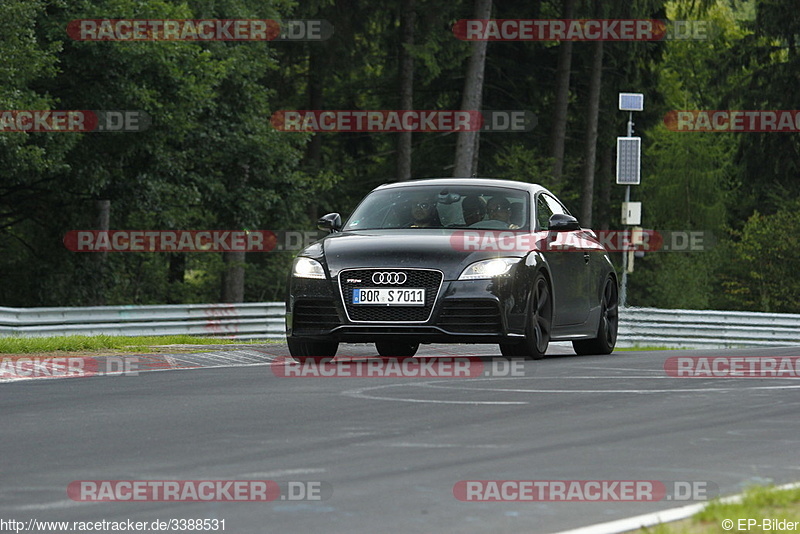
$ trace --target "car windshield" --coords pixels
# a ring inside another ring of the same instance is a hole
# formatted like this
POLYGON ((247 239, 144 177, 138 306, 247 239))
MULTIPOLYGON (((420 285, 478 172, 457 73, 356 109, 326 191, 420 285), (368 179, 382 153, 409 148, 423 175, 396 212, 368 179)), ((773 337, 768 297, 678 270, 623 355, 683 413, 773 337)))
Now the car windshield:
POLYGON ((525 230, 529 228, 529 197, 528 192, 516 189, 471 185, 457 186, 428 186, 393 188, 372 192, 359 205, 344 226, 344 230, 411 228, 460 228, 525 230))

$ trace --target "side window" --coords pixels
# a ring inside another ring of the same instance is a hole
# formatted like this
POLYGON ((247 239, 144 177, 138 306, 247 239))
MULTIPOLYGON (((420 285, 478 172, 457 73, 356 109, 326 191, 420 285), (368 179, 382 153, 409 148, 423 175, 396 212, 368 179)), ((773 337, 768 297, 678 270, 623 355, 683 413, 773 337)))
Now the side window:
POLYGON ((537 197, 536 208, 536 218, 538 229, 543 230, 548 228, 549 219, 553 212, 545 198, 546 195, 542 194, 537 197))
POLYGON ((540 194, 537 199, 537 211, 536 215, 537 225, 541 230, 548 229, 550 217, 554 214, 570 214, 556 199, 549 195, 545 194, 540 194))
POLYGON ((542 194, 540 198, 544 198, 548 205, 552 214, 570 214, 556 199, 551 196, 546 194, 542 194))

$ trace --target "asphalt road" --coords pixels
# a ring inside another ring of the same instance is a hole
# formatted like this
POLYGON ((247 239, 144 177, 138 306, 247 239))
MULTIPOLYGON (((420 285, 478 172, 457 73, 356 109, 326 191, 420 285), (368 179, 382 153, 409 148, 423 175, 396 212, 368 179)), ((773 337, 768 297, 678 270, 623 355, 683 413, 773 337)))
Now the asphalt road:
MULTIPOLYGON (((711 493, 732 494, 752 483, 782 483, 800 480, 800 380, 781 378, 673 378, 664 373, 664 360, 672 356, 800 356, 800 348, 708 351, 620 352, 607 356, 576 356, 563 346, 552 347, 547 359, 522 364, 515 376, 464 378, 281 378, 273 361, 286 353, 285 345, 263 345, 249 365, 154 372, 126 376, 24 381, 0 384, 0 520, 147 521, 186 518, 225 520, 226 533, 313 533, 554 532, 687 504, 666 499, 654 502, 464 502, 454 497, 454 485, 466 480, 638 480, 705 483, 711 493), (309 483, 323 489, 324 500, 253 502, 78 502, 67 497, 69 483, 84 480, 256 480, 309 483)), ((426 346, 420 354, 496 354, 495 346, 426 346)), ((371 357, 375 352, 368 345, 345 345, 339 354, 371 357)))

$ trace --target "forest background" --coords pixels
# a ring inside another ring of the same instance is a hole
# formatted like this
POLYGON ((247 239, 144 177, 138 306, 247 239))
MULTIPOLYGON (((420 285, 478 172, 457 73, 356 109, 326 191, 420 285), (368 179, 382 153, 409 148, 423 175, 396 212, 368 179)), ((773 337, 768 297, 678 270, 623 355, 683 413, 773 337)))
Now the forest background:
POLYGON ((262 301, 282 300, 292 252, 246 253, 75 253, 66 249, 62 239, 69 230, 94 229, 198 230, 213 229, 313 230, 317 216, 334 211, 347 215, 363 195, 381 183, 417 178, 475 175, 540 183, 558 195, 586 228, 619 229, 624 187, 615 184, 616 137, 625 135, 628 116, 616 108, 619 91, 645 94, 645 110, 634 116, 636 135, 642 136, 642 184, 633 187, 632 199, 643 203, 643 227, 660 231, 704 231, 714 235, 714 246, 697 252, 651 252, 636 260, 628 285, 628 305, 673 308, 797 312, 800 289, 800 136, 796 133, 672 132, 662 119, 672 110, 794 110, 800 101, 800 13, 794 0, 533 0, 490 3, 486 0, 189 0, 4 0, 0 8, 0 110, 143 110, 153 119, 150 128, 140 133, 0 133, 0 306, 65 306, 262 301), (277 131, 269 122, 273 111, 295 109, 529 110, 537 115, 538 126, 526 133, 482 133, 465 146, 456 133, 302 133, 277 131), (326 41, 224 42, 85 42, 72 40, 64 30, 71 19, 323 19, 335 29, 326 41), (651 19, 707 21, 715 29, 704 39, 645 42, 484 42, 485 60, 479 44, 455 38, 453 23, 472 18, 519 19, 651 19))

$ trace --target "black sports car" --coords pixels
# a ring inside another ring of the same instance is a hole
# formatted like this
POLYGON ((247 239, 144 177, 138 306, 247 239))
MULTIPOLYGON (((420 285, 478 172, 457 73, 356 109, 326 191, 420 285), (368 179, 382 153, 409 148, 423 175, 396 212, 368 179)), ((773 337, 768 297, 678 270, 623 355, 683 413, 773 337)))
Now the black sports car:
POLYGON ((618 320, 618 288, 616 274, 606 250, 591 230, 581 229, 578 222, 555 196, 541 186, 514 181, 472 179, 427 179, 381 185, 366 196, 344 224, 337 212, 323 216, 317 224, 331 233, 302 251, 294 261, 288 287, 286 321, 288 346, 295 359, 334 357, 340 342, 374 342, 380 356, 413 357, 420 343, 498 343, 504 356, 542 358, 550 341, 571 340, 577 354, 612 353, 616 340, 618 320))

